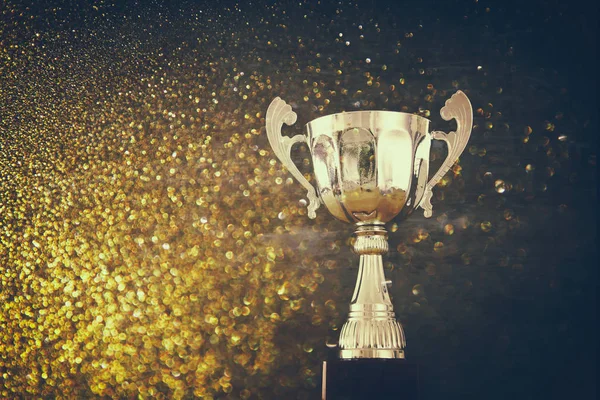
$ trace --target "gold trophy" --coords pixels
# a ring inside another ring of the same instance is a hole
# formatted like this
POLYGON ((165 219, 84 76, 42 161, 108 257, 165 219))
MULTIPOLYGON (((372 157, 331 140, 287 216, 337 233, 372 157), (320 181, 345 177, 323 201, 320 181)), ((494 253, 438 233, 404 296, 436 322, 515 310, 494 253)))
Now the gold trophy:
POLYGON ((456 132, 429 131, 429 119, 408 113, 388 111, 358 111, 338 113, 317 118, 305 125, 305 133, 291 137, 281 136, 282 124, 293 125, 298 116, 285 101, 277 97, 269 105, 266 116, 266 130, 270 144, 275 154, 287 169, 307 190, 309 218, 315 218, 319 205, 324 204, 332 215, 338 219, 356 225, 354 249, 360 257, 359 271, 348 318, 341 330, 339 341, 339 358, 343 360, 360 359, 404 359, 405 337, 402 326, 396 319, 388 292, 389 281, 385 280, 382 256, 389 251, 385 224, 393 219, 404 219, 420 206, 426 218, 432 215, 432 190, 462 154, 470 137, 473 121, 473 113, 469 98, 461 91, 456 91, 441 110, 442 119, 448 121, 454 118, 457 124, 456 132), (305 178, 292 161, 290 155, 292 146, 299 142, 306 143, 311 154, 316 188, 305 178), (432 139, 446 141, 449 154, 438 172, 429 180, 429 156, 432 139))

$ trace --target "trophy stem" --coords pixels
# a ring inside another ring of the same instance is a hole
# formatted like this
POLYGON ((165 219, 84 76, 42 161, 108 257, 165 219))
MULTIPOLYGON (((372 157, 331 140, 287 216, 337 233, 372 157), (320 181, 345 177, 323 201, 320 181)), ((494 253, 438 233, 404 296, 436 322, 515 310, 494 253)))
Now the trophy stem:
POLYGON ((341 359, 374 358, 393 359, 404 358, 405 337, 402 327, 396 320, 392 305, 387 288, 389 282, 385 280, 382 257, 388 250, 387 233, 383 225, 360 225, 355 233, 356 239, 354 246, 355 252, 360 255, 359 271, 353 296, 350 306, 349 318, 342 328, 339 342, 341 359))

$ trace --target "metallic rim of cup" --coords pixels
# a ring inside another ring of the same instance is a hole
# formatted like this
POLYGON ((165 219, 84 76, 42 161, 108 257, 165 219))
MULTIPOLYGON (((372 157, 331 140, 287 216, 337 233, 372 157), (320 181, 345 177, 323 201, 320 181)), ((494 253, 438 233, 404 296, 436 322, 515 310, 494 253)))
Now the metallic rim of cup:
POLYGON ((325 115, 314 119, 309 122, 305 124, 305 127, 318 121, 329 119, 334 119, 340 117, 350 118, 355 115, 366 114, 373 114, 377 113, 386 114, 395 114, 408 117, 413 117, 427 121, 429 123, 431 123, 431 120, 427 118, 417 114, 408 113, 404 112, 397 111, 383 110, 360 110, 358 111, 345 111, 337 113, 325 115))

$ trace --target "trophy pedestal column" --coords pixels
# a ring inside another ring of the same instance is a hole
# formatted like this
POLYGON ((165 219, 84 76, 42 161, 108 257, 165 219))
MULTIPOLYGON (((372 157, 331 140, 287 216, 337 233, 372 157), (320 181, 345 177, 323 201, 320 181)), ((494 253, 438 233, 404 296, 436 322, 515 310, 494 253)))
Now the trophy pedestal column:
POLYGON ((349 360, 336 359, 323 362, 322 400, 363 400, 367 399, 388 400, 419 400, 419 372, 417 366, 402 359, 355 359, 349 360))
POLYGON ((343 326, 340 334, 338 359, 333 358, 323 363, 322 380, 322 400, 362 400, 366 399, 415 400, 419 398, 419 379, 417 366, 404 360, 405 336, 401 325, 397 322, 387 288, 388 282, 385 278, 382 259, 382 255, 388 251, 387 234, 382 224, 360 224, 356 232, 355 252, 360 255, 360 262, 358 276, 347 322, 343 326))
POLYGON ((402 327, 395 318, 387 287, 389 283, 385 278, 382 259, 382 255, 388 251, 387 234, 382 224, 367 224, 358 226, 354 248, 356 253, 360 255, 359 273, 351 303, 348 319, 341 329, 339 343, 339 357, 346 360, 353 359, 404 359, 405 336, 402 327))

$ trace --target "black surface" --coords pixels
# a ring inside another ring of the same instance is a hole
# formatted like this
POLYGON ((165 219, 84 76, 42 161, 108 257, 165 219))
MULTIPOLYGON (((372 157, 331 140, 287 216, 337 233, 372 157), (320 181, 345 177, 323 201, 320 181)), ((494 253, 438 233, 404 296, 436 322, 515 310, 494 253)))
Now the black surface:
POLYGON ((401 359, 383 360, 363 359, 365 360, 329 360, 324 363, 323 371, 325 375, 324 386, 325 400, 331 400, 388 399, 419 400, 419 366, 401 359))

